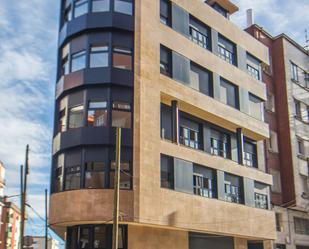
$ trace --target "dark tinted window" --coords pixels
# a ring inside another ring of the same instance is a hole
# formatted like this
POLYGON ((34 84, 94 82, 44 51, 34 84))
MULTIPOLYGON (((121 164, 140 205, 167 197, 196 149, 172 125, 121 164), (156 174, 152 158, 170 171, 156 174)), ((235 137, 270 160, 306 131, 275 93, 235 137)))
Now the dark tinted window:
POLYGON ((238 87, 228 82, 222 78, 221 77, 220 84, 220 100, 221 102, 237 109, 239 108, 238 99, 238 87))
POLYGON ((165 155, 161 155, 161 187, 163 188, 174 189, 174 162, 173 158, 165 155))
POLYGON ((160 70, 161 74, 163 74, 167 76, 172 77, 172 54, 171 50, 170 50, 163 46, 161 46, 160 49, 160 70))

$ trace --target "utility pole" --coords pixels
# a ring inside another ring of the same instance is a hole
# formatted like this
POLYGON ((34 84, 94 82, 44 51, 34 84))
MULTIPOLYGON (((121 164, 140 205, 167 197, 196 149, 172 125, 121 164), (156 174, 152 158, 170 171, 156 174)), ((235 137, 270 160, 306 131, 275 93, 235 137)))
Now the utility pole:
POLYGON ((27 179, 29 172, 29 145, 27 145, 26 148, 25 167, 25 171, 23 171, 23 166, 22 168, 21 189, 22 196, 21 215, 21 249, 25 248, 24 247, 24 241, 25 223, 25 215, 27 191, 27 179))
POLYGON ((118 249, 118 233, 119 213, 119 203, 120 175, 120 170, 121 150, 121 128, 117 126, 116 131, 116 165, 114 183, 114 211, 113 216, 114 214, 113 221, 113 240, 112 249, 118 249))
MULTIPOLYGON (((24 185, 23 187, 24 173, 24 167, 22 164, 20 167, 20 178, 21 176, 20 181, 20 199, 21 215, 23 212, 23 197, 24 197, 23 193, 23 189, 24 185)), ((20 241, 19 243, 20 249, 24 248, 22 247, 23 245, 23 240, 21 234, 20 236, 20 241)), ((23 220, 21 218, 20 225, 22 231, 23 224, 23 220)), ((22 232, 21 233, 22 235, 22 232)))
POLYGON ((48 249, 48 192, 46 188, 45 191, 45 249, 48 249))

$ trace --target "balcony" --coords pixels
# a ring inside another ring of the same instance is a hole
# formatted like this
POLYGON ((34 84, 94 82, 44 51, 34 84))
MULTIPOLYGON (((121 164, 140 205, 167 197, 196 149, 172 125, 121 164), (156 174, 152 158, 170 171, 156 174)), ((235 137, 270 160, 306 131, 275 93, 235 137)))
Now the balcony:
POLYGON ((209 49, 210 47, 210 43, 209 39, 206 35, 202 33, 198 30, 191 26, 189 28, 190 35, 190 39, 197 44, 202 47, 206 49, 209 49))

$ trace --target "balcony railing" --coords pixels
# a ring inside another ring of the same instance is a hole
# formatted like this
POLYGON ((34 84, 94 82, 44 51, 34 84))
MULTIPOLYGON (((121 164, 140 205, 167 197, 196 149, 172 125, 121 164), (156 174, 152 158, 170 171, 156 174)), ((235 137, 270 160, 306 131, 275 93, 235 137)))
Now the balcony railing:
POLYGON ((223 59, 231 64, 236 65, 236 56, 235 54, 224 47, 222 45, 218 44, 218 49, 219 57, 223 59))
POLYGON ((190 35, 190 39, 194 42, 198 44, 200 46, 206 49, 209 49, 209 40, 208 36, 202 33, 198 30, 191 26, 189 27, 190 35))

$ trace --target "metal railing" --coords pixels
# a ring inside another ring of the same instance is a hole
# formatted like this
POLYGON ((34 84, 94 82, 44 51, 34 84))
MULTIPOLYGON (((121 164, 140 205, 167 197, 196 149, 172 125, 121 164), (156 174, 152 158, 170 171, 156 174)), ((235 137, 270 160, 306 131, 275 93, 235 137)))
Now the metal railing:
POLYGON ((189 29, 190 35, 190 39, 194 42, 198 44, 200 46, 206 49, 209 49, 209 40, 208 36, 202 33, 194 27, 190 26, 189 29))
POLYGON ((223 45, 218 44, 218 53, 219 57, 223 59, 231 64, 236 65, 236 55, 232 52, 222 46, 223 45))

